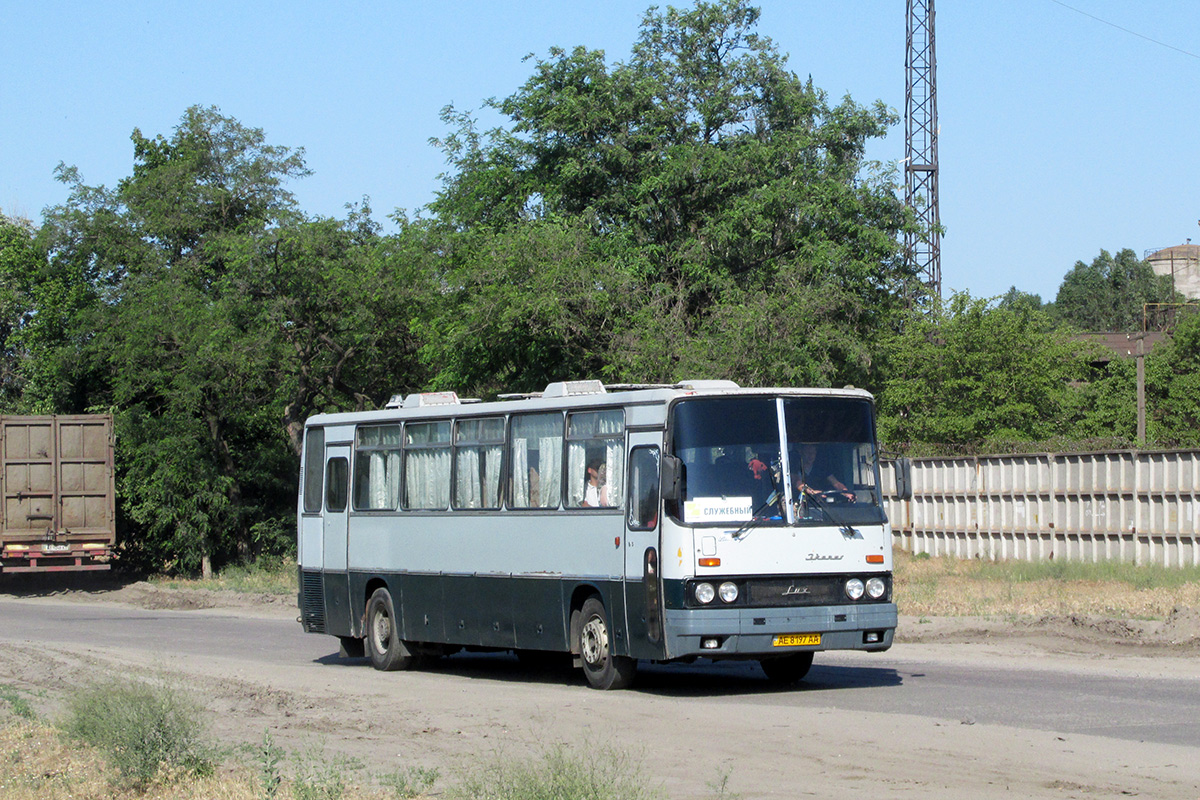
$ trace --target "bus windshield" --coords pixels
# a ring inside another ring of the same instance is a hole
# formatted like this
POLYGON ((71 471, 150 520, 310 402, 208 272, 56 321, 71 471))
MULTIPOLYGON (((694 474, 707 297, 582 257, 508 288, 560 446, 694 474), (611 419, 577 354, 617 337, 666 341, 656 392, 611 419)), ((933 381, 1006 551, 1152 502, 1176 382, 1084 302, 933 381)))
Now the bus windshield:
POLYGON ((682 400, 674 406, 672 428, 673 454, 683 461, 683 491, 677 514, 686 524, 723 524, 736 523, 816 525, 882 524, 885 520, 879 487, 871 402, 863 399, 839 397, 719 397, 682 400))

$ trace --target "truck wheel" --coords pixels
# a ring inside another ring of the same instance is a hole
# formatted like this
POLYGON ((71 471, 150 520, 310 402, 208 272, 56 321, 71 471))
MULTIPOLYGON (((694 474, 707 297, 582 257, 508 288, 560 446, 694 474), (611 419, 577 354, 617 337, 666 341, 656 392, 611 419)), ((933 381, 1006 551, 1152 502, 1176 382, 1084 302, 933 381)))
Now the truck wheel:
POLYGON ((603 604, 598 597, 592 596, 585 601, 582 607, 576 645, 580 654, 583 670, 588 682, 593 688, 605 690, 627 688, 632 682, 636 672, 637 663, 635 659, 612 655, 611 630, 603 604))
POLYGON ((398 635, 393 601, 387 589, 379 588, 372 595, 367 604, 366 617, 367 631, 366 642, 368 654, 375 669, 383 671, 405 670, 413 667, 416 660, 412 653, 398 635))

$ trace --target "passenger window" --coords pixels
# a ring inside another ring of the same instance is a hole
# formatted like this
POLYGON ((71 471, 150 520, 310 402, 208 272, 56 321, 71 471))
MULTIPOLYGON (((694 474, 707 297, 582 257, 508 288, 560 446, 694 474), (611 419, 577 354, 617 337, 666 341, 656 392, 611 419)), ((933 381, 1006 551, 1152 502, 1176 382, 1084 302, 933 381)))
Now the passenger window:
POLYGON ((425 423, 408 423, 405 427, 405 443, 404 460, 405 508, 417 510, 443 510, 449 508, 451 467, 450 421, 425 423))
POLYGON ((345 511, 347 507, 348 495, 348 460, 343 457, 329 459, 326 468, 326 511, 336 513, 345 511))
POLYGON ((649 530, 655 528, 658 522, 659 492, 659 451, 657 447, 637 447, 632 450, 630 458, 628 519, 628 527, 633 530, 649 530))
POLYGON ((395 510, 399 507, 400 493, 401 430, 399 425, 359 427, 356 437, 354 507, 359 510, 395 510))
POLYGON ((559 508, 561 501, 563 434, 563 416, 558 413, 513 416, 511 424, 509 454, 511 474, 510 494, 508 501, 510 508, 559 508))
POLYGON ((306 433, 303 482, 304 486, 304 512, 309 513, 317 513, 321 511, 322 503, 324 449, 325 436, 323 428, 310 428, 306 433))
POLYGON ((573 507, 616 507, 622 504, 624 481, 624 418, 622 409, 591 412, 577 412, 569 414, 567 431, 568 447, 567 483, 569 505, 573 507))
POLYGON ((504 418, 460 420, 457 424, 455 447, 454 507, 460 509, 499 509, 500 501, 501 464, 504 436, 504 418))

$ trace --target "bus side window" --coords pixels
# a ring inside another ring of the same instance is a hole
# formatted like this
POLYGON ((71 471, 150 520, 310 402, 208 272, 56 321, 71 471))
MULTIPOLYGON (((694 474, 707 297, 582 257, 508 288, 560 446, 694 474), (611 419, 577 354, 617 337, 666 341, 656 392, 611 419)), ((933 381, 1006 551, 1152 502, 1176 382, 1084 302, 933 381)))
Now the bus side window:
POLYGON ((618 408, 613 410, 569 412, 567 420, 567 473, 568 507, 618 507, 624 499, 624 412, 618 408))
POLYGON ((462 419, 457 422, 454 451, 455 467, 454 494, 454 507, 458 509, 496 509, 500 507, 501 466, 505 432, 504 418, 462 419))
POLYGON ((400 487, 401 431, 400 425, 365 426, 358 429, 356 440, 354 506, 356 510, 397 510, 399 503, 400 487))
POLYGON ((657 527, 659 500, 659 451, 657 447, 634 447, 631 453, 630 462, 628 516, 628 527, 633 530, 649 530, 657 527))
POLYGON ((338 513, 345 511, 347 507, 348 495, 348 479, 349 475, 348 460, 343 457, 329 459, 326 468, 326 511, 338 513))
POLYGON ((323 477, 324 473, 323 467, 325 444, 325 434, 323 428, 310 428, 306 433, 303 482, 304 492, 304 513, 320 513, 322 506, 323 477))
POLYGON ((562 494, 563 417, 561 413, 527 414, 512 417, 509 441, 510 485, 508 504, 510 508, 532 508, 555 509, 559 507, 562 494))
POLYGON ((444 510, 449 507, 451 483, 451 430, 449 421, 406 423, 404 458, 405 508, 421 510, 444 510))

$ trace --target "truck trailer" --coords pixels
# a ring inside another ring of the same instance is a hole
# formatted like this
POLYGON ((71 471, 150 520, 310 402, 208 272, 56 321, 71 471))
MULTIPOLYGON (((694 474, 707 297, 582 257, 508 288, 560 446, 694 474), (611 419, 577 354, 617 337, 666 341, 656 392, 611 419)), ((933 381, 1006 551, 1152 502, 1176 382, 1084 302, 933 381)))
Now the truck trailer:
POLYGON ((115 542, 114 463, 113 423, 111 415, 0 416, 0 492, 3 498, 3 515, 0 519, 0 573, 109 570, 115 542))

